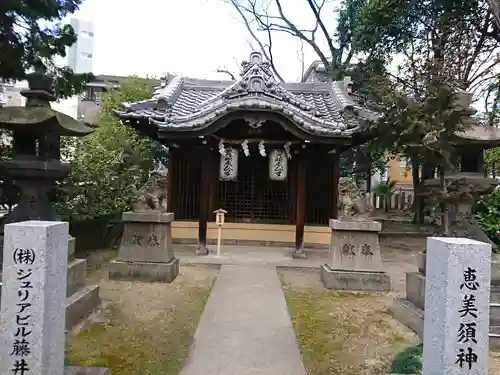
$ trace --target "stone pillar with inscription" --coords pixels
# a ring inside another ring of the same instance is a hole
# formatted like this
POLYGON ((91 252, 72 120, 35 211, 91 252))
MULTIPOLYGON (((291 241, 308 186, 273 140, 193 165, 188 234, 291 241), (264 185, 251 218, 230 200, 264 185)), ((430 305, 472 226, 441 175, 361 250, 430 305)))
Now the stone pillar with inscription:
POLYGON ((179 259, 174 255, 171 231, 171 224, 174 219, 174 214, 160 211, 146 211, 142 212, 127 212, 123 213, 124 231, 117 259, 110 264, 109 275, 111 279, 171 282, 176 278, 179 272, 179 259))
POLYGON ((468 374, 473 375, 487 375, 489 362, 489 311, 491 272, 491 245, 477 241, 464 238, 446 238, 430 237, 427 244, 424 336, 423 375, 439 375, 443 374, 458 375, 468 374))
POLYGON ((0 374, 35 375, 64 375, 65 337, 66 284, 61 281, 67 278, 68 239, 68 222, 27 221, 5 225, 3 272, 4 283, 2 287, 0 325, 0 374))
POLYGON ((357 290, 390 291, 390 278, 384 271, 380 251, 378 236, 381 226, 380 222, 365 220, 344 220, 330 219, 330 227, 332 231, 329 253, 329 263, 321 266, 320 271, 320 277, 326 288, 336 290, 357 290))

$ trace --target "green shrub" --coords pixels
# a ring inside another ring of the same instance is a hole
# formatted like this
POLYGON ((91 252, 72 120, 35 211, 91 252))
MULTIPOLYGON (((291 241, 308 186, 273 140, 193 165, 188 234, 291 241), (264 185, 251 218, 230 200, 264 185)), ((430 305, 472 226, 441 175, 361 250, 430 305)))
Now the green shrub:
POLYGON ((475 218, 481 228, 496 245, 500 246, 500 189, 490 194, 483 197, 479 200, 475 206, 475 218))
POLYGON ((402 351, 397 354, 391 366, 391 373, 404 374, 420 374, 422 370, 422 364, 423 344, 419 344, 414 346, 409 347, 402 351))

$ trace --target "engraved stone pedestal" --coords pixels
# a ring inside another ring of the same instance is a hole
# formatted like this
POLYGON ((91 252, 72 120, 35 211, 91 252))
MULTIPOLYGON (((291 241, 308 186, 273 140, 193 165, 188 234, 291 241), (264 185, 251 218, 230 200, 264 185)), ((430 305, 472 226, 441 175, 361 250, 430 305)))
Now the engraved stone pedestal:
POLYGON ((390 290, 390 277, 384 272, 380 252, 378 233, 381 229, 381 224, 375 221, 359 220, 340 220, 330 219, 330 226, 332 230, 329 254, 329 263, 321 266, 320 271, 321 279, 326 288, 337 290, 359 290, 386 291, 390 290))
POLYGON ((151 212, 127 212, 123 213, 124 231, 117 259, 110 264, 109 279, 134 280, 172 282, 177 276, 179 272, 179 259, 174 255, 171 232, 171 223, 174 219, 174 214, 170 213, 150 211, 151 212))

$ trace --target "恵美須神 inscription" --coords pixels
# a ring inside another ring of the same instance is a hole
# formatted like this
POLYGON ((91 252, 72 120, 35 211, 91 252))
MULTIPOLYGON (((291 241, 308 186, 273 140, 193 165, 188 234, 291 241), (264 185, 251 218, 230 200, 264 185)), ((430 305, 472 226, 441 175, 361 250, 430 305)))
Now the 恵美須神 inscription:
POLYGON ((457 343, 460 344, 458 350, 456 364, 462 369, 472 370, 473 366, 478 360, 478 356, 475 349, 477 342, 476 334, 477 320, 479 312, 476 303, 476 298, 474 293, 480 288, 477 278, 475 269, 468 267, 463 271, 463 281, 459 289, 464 292, 461 305, 458 311, 460 315, 460 320, 457 337, 457 343))

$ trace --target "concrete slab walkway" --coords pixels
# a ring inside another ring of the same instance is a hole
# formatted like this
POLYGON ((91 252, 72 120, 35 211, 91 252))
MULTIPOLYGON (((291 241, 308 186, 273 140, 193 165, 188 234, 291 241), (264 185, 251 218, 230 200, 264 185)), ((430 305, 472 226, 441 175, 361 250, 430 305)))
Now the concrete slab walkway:
POLYGON ((220 256, 216 256, 216 248, 213 246, 208 246, 210 251, 209 255, 201 256, 195 254, 195 247, 186 247, 184 248, 176 248, 175 253, 180 259, 181 265, 198 264, 227 265, 269 266, 298 268, 319 270, 321 264, 327 263, 328 257, 328 250, 324 249, 306 249, 307 259, 294 259, 292 256, 293 248, 277 247, 239 246, 227 246, 223 248, 220 256))
POLYGON ((198 326, 187 363, 179 375, 306 375, 279 278, 274 266, 223 265, 204 310, 198 326))

